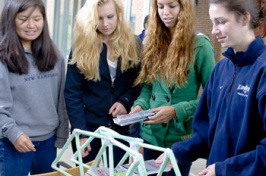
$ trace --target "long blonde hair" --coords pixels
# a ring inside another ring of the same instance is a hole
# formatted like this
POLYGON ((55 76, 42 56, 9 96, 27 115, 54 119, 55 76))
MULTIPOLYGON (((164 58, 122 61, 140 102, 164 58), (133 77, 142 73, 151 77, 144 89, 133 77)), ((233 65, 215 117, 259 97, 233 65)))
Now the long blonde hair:
POLYGON ((96 81, 100 80, 99 67, 99 63, 100 53, 103 47, 102 40, 102 35, 97 30, 99 22, 99 18, 97 8, 100 5, 109 1, 113 1, 115 5, 118 18, 117 26, 116 29, 110 38, 109 43, 112 49, 111 53, 111 57, 117 58, 121 57, 121 71, 123 72, 130 68, 136 66, 139 62, 137 51, 137 46, 135 38, 130 29, 127 25, 123 17, 123 13, 124 11, 123 6, 120 0, 87 0, 83 7, 79 11, 76 17, 76 20, 73 31, 73 54, 71 59, 70 64, 76 64, 81 73, 83 74, 87 80, 91 80, 96 81))
POLYGON ((183 86, 187 81, 187 77, 189 73, 188 67, 193 61, 193 50, 195 39, 194 29, 195 19, 195 15, 191 0, 179 0, 180 8, 179 16, 177 25, 176 25, 174 34, 171 38, 171 33, 161 20, 157 10, 157 0, 153 0, 152 9, 149 18, 149 24, 145 48, 143 52, 144 58, 143 57, 142 68, 140 73, 135 84, 143 82, 151 83, 158 78, 159 74, 161 79, 165 80, 168 86, 174 85, 177 87, 183 86))

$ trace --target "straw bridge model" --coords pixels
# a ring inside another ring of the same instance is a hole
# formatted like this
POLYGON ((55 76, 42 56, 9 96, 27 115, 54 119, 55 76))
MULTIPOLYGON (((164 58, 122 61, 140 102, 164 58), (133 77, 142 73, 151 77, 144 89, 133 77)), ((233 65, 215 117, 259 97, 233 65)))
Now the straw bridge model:
POLYGON ((142 154, 138 152, 140 147, 147 148, 153 150, 160 151, 165 153, 165 158, 158 171, 157 176, 161 176, 167 167, 167 162, 171 161, 176 176, 181 176, 178 166, 173 153, 171 149, 159 147, 148 144, 143 143, 142 139, 125 136, 118 133, 108 128, 104 127, 99 127, 95 132, 91 132, 75 129, 70 137, 60 152, 55 160, 52 164, 52 168, 58 171, 67 176, 71 176, 70 174, 56 166, 65 151, 71 143, 71 141, 75 139, 77 150, 73 155, 70 160, 74 163, 79 165, 81 176, 87 176, 88 174, 84 172, 84 168, 88 168, 88 172, 97 168, 97 164, 102 160, 103 168, 108 168, 109 174, 107 175, 113 176, 117 175, 134 176, 132 175, 146 176, 148 175, 145 164, 142 154), (101 139, 102 145, 92 165, 90 167, 82 162, 82 158, 81 151, 85 149, 91 142, 95 137, 101 139), (119 147, 126 152, 120 162, 114 167, 114 159, 113 146, 119 147), (87 141, 80 147, 80 135, 88 136, 87 141), (120 170, 126 163, 129 167, 122 173, 115 173, 116 170, 120 170), (123 140, 129 142, 129 147, 121 143, 117 139, 123 140), (109 157, 107 160, 107 147, 109 150, 109 157), (129 158, 129 164, 124 162, 129 158), (109 167, 107 165, 109 159, 109 167))

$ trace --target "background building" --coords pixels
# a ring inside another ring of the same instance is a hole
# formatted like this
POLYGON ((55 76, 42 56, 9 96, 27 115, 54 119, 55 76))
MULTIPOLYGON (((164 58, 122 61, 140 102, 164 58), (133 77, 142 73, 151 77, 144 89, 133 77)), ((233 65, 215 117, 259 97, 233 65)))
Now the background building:
MULTIPOLYGON (((46 6, 50 31, 50 33, 55 43, 59 48, 66 58, 71 48, 71 41, 72 31, 76 13, 82 6, 86 0, 43 0, 46 6)), ((146 15, 149 14, 151 0, 121 0, 124 5, 125 9, 125 19, 129 22, 132 32, 137 35, 140 34, 143 28, 143 21, 146 15)), ((220 60, 221 56, 221 47, 217 40, 211 34, 212 25, 209 19, 208 10, 208 0, 198 0, 198 6, 196 6, 197 22, 197 30, 203 33, 209 37, 214 48, 216 61, 220 60)), ((8 0, 0 0, 0 12, 5 4, 4 3, 8 0)))

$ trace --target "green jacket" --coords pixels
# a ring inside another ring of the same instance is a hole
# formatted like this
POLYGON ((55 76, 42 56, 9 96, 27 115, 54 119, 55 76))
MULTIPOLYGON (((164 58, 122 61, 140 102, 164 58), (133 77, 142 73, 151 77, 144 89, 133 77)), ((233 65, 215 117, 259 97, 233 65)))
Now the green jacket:
POLYGON ((174 106, 176 113, 176 117, 169 121, 166 126, 159 124, 146 125, 141 122, 141 127, 140 134, 143 139, 152 144, 157 146, 164 147, 170 147, 174 142, 181 141, 185 138, 189 138, 193 132, 192 125, 193 116, 197 106, 199 100, 198 96, 198 92, 201 85, 204 87, 207 82, 210 75, 215 64, 214 54, 213 49, 208 38, 204 35, 197 35, 194 50, 195 50, 194 57, 193 66, 188 76, 188 81, 185 86, 180 88, 176 88, 171 92, 170 88, 166 85, 165 81, 155 81, 151 84, 144 84, 141 92, 139 96, 135 102, 133 106, 139 105, 145 110, 163 106, 174 106))

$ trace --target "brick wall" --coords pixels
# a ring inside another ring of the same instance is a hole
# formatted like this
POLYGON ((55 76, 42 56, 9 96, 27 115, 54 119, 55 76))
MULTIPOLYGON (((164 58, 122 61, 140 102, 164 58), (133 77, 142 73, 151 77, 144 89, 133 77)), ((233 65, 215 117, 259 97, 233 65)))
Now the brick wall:
POLYGON ((144 4, 143 0, 132 0, 132 9, 131 14, 136 16, 135 30, 134 33, 138 35, 139 34, 140 34, 143 29, 143 21, 145 17, 143 15, 143 9, 144 4))
MULTIPOLYGON (((144 5, 144 1, 147 1, 145 0, 132 0, 131 12, 131 16, 135 16, 136 18, 135 25, 133 30, 134 34, 138 35, 139 34, 140 34, 143 29, 143 21, 145 17, 144 17, 143 13, 144 5)), ((122 0, 122 2, 125 6, 127 0, 122 0)))
POLYGON ((220 60, 221 58, 221 53, 222 49, 220 43, 218 43, 217 39, 211 34, 212 26, 212 24, 209 18, 209 15, 208 11, 209 7, 209 0, 199 0, 199 3, 197 7, 196 6, 197 22, 197 30, 198 30, 203 33, 209 37, 211 42, 214 49, 215 56, 216 62, 220 60))

